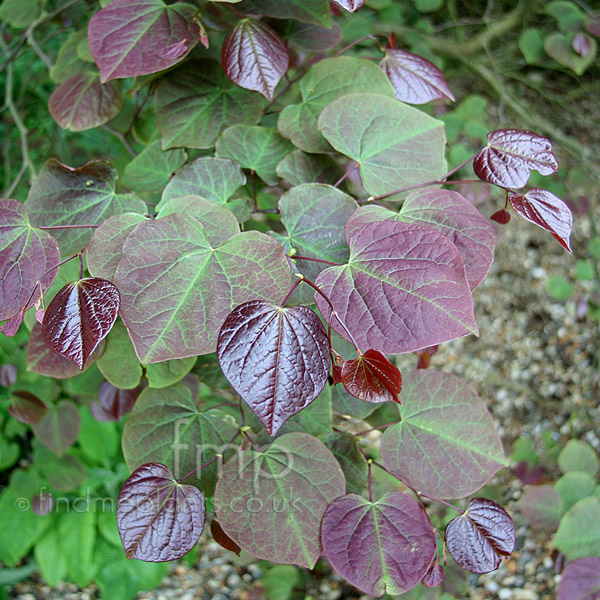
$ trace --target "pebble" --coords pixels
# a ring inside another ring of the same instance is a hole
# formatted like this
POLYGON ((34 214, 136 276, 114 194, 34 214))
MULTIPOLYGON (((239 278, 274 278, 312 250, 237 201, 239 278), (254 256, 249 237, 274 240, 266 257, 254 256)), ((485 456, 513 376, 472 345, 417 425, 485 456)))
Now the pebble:
POLYGON ((532 590, 528 589, 517 589, 513 591, 513 600, 538 600, 538 594, 532 590))
POLYGON ((506 588, 504 588, 499 590, 498 595, 499 600, 511 600, 513 597, 513 590, 506 588))

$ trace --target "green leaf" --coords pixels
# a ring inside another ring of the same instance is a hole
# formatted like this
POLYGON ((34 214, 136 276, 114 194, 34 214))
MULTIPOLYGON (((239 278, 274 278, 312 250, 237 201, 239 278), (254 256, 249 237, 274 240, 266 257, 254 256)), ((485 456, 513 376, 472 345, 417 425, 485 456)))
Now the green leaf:
POLYGON ((331 392, 331 386, 326 385, 316 399, 290 420, 298 423, 304 432, 314 436, 326 435, 332 431, 331 421, 332 417, 331 392))
POLYGON ((436 11, 443 7, 443 0, 415 0, 415 5, 418 11, 422 13, 428 13, 436 11))
POLYGON ((600 237, 592 237, 588 243, 588 251, 591 257, 596 260, 600 260, 600 237))
POLYGON ((365 459, 358 449, 357 440, 352 434, 344 432, 333 432, 324 437, 322 440, 335 457, 341 467, 346 479, 346 493, 352 493, 361 495, 365 492, 368 482, 368 467, 365 459))
POLYGON ((545 3, 544 7, 547 13, 552 16, 557 20, 560 29, 570 31, 580 30, 587 18, 586 16, 574 2, 562 0, 555 0, 545 3))
POLYGON ((125 167, 122 184, 126 187, 138 193, 147 191, 158 192, 162 191, 169 182, 172 176, 186 161, 187 155, 183 149, 161 150, 160 142, 156 141, 148 146, 125 167))
POLYGON ((268 570, 266 574, 261 577, 260 581, 264 589, 265 594, 269 600, 290 600, 294 588, 300 580, 300 573, 298 569, 291 565, 276 565, 268 570))
POLYGON ((275 185, 280 180, 275 170, 278 164, 294 147, 286 140, 282 139, 276 130, 271 128, 238 124, 228 128, 222 133, 217 142, 215 156, 232 159, 243 167, 253 170, 267 185, 275 185))
POLYGON ((40 491, 40 479, 37 471, 34 466, 32 466, 26 470, 19 468, 12 471, 10 475, 10 487, 18 497, 23 497, 29 500, 40 491))
POLYGON ((87 38, 87 32, 84 28, 71 34, 62 45, 58 53, 56 60, 49 73, 51 80, 58 84, 62 83, 78 73, 88 69, 88 65, 80 59, 77 52, 77 48, 80 42, 87 38))
POLYGON ((538 29, 536 28, 527 28, 522 31, 519 37, 518 42, 519 47, 527 63, 532 64, 538 63, 544 57, 544 41, 538 29))
POLYGON ((594 276, 594 269, 591 263, 584 259, 580 259, 576 261, 576 275, 577 279, 581 281, 592 280, 594 276))
POLYGON ((192 357, 175 360, 169 360, 162 362, 153 364, 145 365, 148 382, 151 388, 164 388, 172 385, 180 381, 194 366, 197 357, 192 357))
POLYGON ((280 114, 278 121, 278 128, 282 136, 291 140, 294 145, 306 152, 315 153, 330 152, 331 148, 319 131, 317 120, 325 107, 330 103, 344 95, 356 92, 371 92, 385 95, 391 98, 396 97, 391 83, 383 71, 374 63, 367 60, 349 57, 339 57, 318 61, 300 80, 299 87, 302 98, 301 104, 287 105, 280 114))
POLYGON ((585 57, 579 55, 573 50, 570 39, 566 36, 560 33, 552 33, 544 40, 544 49, 548 55, 560 64, 569 68, 578 75, 582 75, 589 66, 593 64, 596 58, 597 48, 597 41, 592 37, 587 35, 590 45, 590 49, 588 53, 585 57))
POLYGON ((61 547, 61 551, 65 557, 68 576, 81 587, 85 587, 93 578, 99 565, 94 559, 94 547, 96 536, 96 513, 90 504, 86 509, 72 510, 61 515, 58 525, 61 547))
POLYGON ((34 450, 35 463, 38 467, 42 475, 47 479, 50 486, 57 490, 65 492, 71 491, 78 487, 86 479, 86 472, 83 464, 77 456, 72 455, 58 456, 51 451, 43 447, 39 447, 34 450))
POLYGON ((328 0, 246 0, 242 6, 242 8, 251 12, 253 8, 258 13, 277 18, 291 18, 298 21, 316 24, 327 28, 331 28, 331 19, 328 0))
MULTIPOLYGON (((125 426, 123 437, 123 453, 131 471, 147 462, 158 462, 167 466, 176 478, 180 478, 214 457, 215 453, 230 455, 235 445, 228 449, 224 447, 237 432, 236 420, 219 409, 211 409, 201 404, 195 405, 190 389, 181 382, 171 387, 159 389, 147 388, 141 393, 125 426)), ((217 462, 203 468, 193 475, 186 483, 192 482, 204 492, 211 496, 217 477, 217 462)))
POLYGON ((554 485, 555 490, 559 492, 563 500, 564 511, 568 510, 579 501, 592 495, 596 486, 596 480, 588 473, 581 471, 570 471, 559 478, 554 485))
POLYGON ((600 497, 593 496, 583 499, 576 503, 562 518, 557 533, 552 542, 569 560, 591 556, 600 556, 600 497))
POLYGON ((300 150, 294 150, 281 160, 276 169, 277 175, 287 182, 294 186, 304 183, 318 183, 333 184, 341 177, 342 171, 335 161, 328 155, 320 155, 308 154, 300 150))
POLYGON ((78 440, 80 446, 84 455, 93 461, 100 465, 108 466, 111 460, 116 457, 120 447, 120 435, 113 421, 102 422, 96 421, 86 406, 81 412, 82 419, 81 424, 81 429, 78 440))
POLYGON ((202 60, 189 62, 161 79, 155 91, 154 104, 156 123, 161 133, 163 149, 185 146, 192 148, 212 148, 221 132, 226 126, 238 123, 256 124, 261 117, 264 104, 263 97, 259 94, 239 87, 226 77, 220 64, 213 60, 202 60))
POLYGON ((207 239, 203 226, 197 219, 179 214, 174 214, 167 217, 139 224, 127 238, 114 280, 121 293, 121 317, 128 330, 138 356, 143 363, 151 363, 215 352, 219 329, 227 316, 236 305, 258 298, 280 303, 289 288, 290 270, 281 245, 264 234, 254 231, 237 234, 218 247, 212 247, 207 239), (153 256, 149 263, 145 256, 153 256))
POLYGON ((0 20, 4 21, 14 28, 19 29, 27 27, 33 23, 38 17, 40 10, 40 0, 4 0, 0 8, 0 20))
POLYGON ((546 291, 557 300, 562 301, 567 300, 572 294, 574 290, 574 286, 559 275, 553 273, 548 278, 546 282, 546 291))
POLYGON ((435 180, 447 172, 444 157, 445 141, 444 124, 417 109, 380 94, 367 93, 346 95, 328 105, 322 112, 318 122, 319 129, 336 150, 358 162, 364 187, 372 196, 381 195, 403 187, 435 180))
POLYGON ((573 471, 583 471, 594 477, 598 471, 600 463, 597 453, 590 445, 585 442, 575 439, 570 439, 567 443, 558 456, 558 466, 563 473, 567 473, 573 471))
POLYGON ((65 579, 67 572, 66 554, 63 549, 62 544, 61 533, 59 529, 59 525, 62 514, 54 519, 44 534, 35 545, 34 550, 34 554, 35 558, 45 582, 53 588, 61 581, 65 579))
POLYGON ((119 320, 114 325, 106 339, 105 348, 101 356, 97 362, 98 367, 107 380, 116 387, 122 389, 131 389, 135 388, 139 385, 143 372, 126 329, 119 320))

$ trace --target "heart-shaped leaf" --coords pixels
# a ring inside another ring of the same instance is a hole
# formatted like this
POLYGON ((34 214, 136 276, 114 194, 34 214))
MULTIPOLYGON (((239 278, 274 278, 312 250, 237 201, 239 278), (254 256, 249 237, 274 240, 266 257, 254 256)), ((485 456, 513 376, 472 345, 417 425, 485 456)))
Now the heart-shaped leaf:
POLYGON ((57 353, 70 359, 83 371, 85 364, 98 345, 109 333, 118 315, 120 303, 120 295, 116 286, 109 281, 99 278, 85 278, 64 287, 58 292, 46 310, 42 326, 42 334, 49 347, 57 353))
POLYGON ((345 432, 332 432, 325 436, 322 440, 332 453, 340 465, 344 474, 346 481, 346 492, 349 493, 361 494, 366 488, 368 484, 368 468, 366 460, 357 447, 357 439, 352 434, 345 432))
POLYGON ((581 499, 568 510, 561 519, 557 532, 551 543, 570 560, 591 556, 600 556, 600 497, 592 496, 581 499))
POLYGON ((41 420, 33 424, 33 430, 37 438, 48 448, 57 455, 62 455, 76 440, 79 434, 81 419, 77 406, 71 400, 63 400, 58 403, 49 407, 47 412, 41 420))
POLYGON ((364 187, 373 196, 385 194, 408 185, 415 185, 437 179, 447 172, 444 157, 445 139, 444 124, 419 110, 404 104, 393 98, 373 93, 346 95, 327 105, 318 120, 318 126, 323 135, 337 151, 355 160, 360 165, 360 173, 364 187))
MULTIPOLYGON (((346 237, 350 247, 350 259, 346 265, 327 268, 318 276, 316 283, 330 299, 335 309, 361 348, 371 348, 384 353, 398 353, 414 351, 472 333, 478 333, 473 313, 472 297, 466 280, 463 261, 453 244, 444 236, 434 230, 417 225, 391 221, 380 221, 368 223, 357 229, 353 228, 353 216, 346 222, 346 237)), ((321 313, 328 321, 331 310, 322 297, 318 294, 315 299, 321 313)), ((343 337, 347 335, 334 318, 332 324, 343 337)))
MULTIPOLYGON (((92 161, 79 168, 72 168, 51 158, 45 164, 31 186, 25 205, 30 215, 32 223, 38 226, 57 226, 91 224, 97 224, 114 215, 126 212, 146 213, 145 203, 139 198, 131 194, 117 194, 115 190, 117 175, 117 170, 105 161, 92 161)), ((92 228, 68 228, 55 230, 54 234, 63 255, 75 254, 84 248, 92 236, 92 228)))
POLYGON ((430 567, 427 572, 424 576, 422 580, 422 584, 427 587, 434 588, 442 584, 445 576, 445 572, 443 566, 439 564, 436 560, 430 567))
POLYGON ((338 574, 365 593, 374 596, 380 596, 384 593, 393 594, 402 594, 415 586, 424 576, 434 557, 436 549, 435 536, 426 513, 412 496, 402 492, 387 493, 379 501, 371 502, 360 496, 352 494, 337 498, 327 509, 323 518, 321 537, 324 555, 338 574))
POLYGON ((567 251, 571 252, 570 239, 572 224, 572 213, 565 203, 549 191, 538 188, 532 188, 524 194, 510 194, 509 199, 514 211, 524 218, 551 233, 567 251))
POLYGON ((551 485, 536 485, 527 489, 519 500, 518 505, 519 510, 527 520, 532 527, 551 532, 555 531, 559 524, 562 515, 565 512, 563 499, 558 491, 551 485))
POLYGON ((236 391, 246 402, 262 422, 270 435, 274 435, 285 421, 306 407, 320 394, 328 378, 330 362, 327 334, 317 314, 306 306, 285 308, 272 303, 258 300, 247 302, 235 308, 226 319, 220 331, 217 350, 220 367, 236 391))
POLYGON ((211 247, 201 222, 187 215, 173 214, 163 218, 139 224, 129 235, 123 248, 123 255, 115 276, 115 282, 121 293, 121 317, 129 333, 141 363, 151 363, 215 352, 219 329, 233 308, 243 302, 258 299, 280 302, 289 288, 290 270, 281 245, 264 234, 254 231, 237 234, 218 247, 211 247), (146 255, 152 255, 152 262, 145 259, 146 255), (157 295, 161 298, 161 303, 156 302, 157 295))
POLYGON ((216 60, 190 61, 162 78, 158 84, 154 96, 154 109, 156 122, 161 134, 163 149, 185 146, 191 148, 212 148, 223 128, 237 123, 256 124, 262 115, 264 100, 260 95, 239 87, 226 76, 220 64, 216 60))
POLYGON ((366 0, 334 0, 334 2, 343 8, 350 12, 355 12, 361 8, 365 4, 366 0))
POLYGON ((403 384, 403 406, 397 407, 402 421, 388 428, 381 441, 381 458, 387 469, 423 493, 443 498, 463 497, 473 493, 488 481, 490 477, 506 464, 501 442, 485 405, 464 382, 454 376, 430 369, 405 373, 403 384))
POLYGON ((109 382, 106 381, 101 384, 99 391, 99 402, 93 402, 90 406, 91 413, 97 421, 118 421, 131 411, 135 403, 139 393, 139 389, 121 389, 117 388, 109 382))
POLYGON ((138 76, 157 72, 169 68, 181 60, 199 41, 199 30, 194 20, 198 9, 190 4, 180 3, 167 5, 161 0, 115 0, 99 11, 91 18, 88 28, 88 38, 91 53, 100 70, 103 83, 112 79, 138 76), (181 49, 175 52, 165 51, 178 43, 181 49))
POLYGON ((91 71, 83 71, 75 75, 59 85, 50 96, 48 107, 50 113, 61 128, 77 132, 97 127, 106 123, 118 114, 123 104, 120 82, 111 82, 104 84, 100 82, 100 75, 91 71))
POLYGON ((473 167, 477 176, 484 181, 506 188, 521 188, 525 186, 530 176, 530 170, 536 170, 543 175, 550 175, 558 169, 558 164, 552 150, 551 142, 546 138, 528 130, 507 129, 493 131, 487 134, 487 145, 474 158, 473 167))
POLYGON ((398 398, 402 384, 401 374, 397 367, 391 364, 381 352, 371 349, 355 359, 344 361, 341 368, 341 379, 345 389, 353 396, 365 401, 377 403, 391 401, 400 402, 398 398))
POLYGON ((586 557, 575 560, 568 564, 562 574, 560 583, 558 589, 558 600, 600 600, 600 558, 596 557, 586 557))
POLYGON ((205 506, 204 497, 198 489, 189 485, 181 485, 175 480, 167 467, 158 463, 148 463, 135 470, 122 486, 118 497, 117 508, 117 521, 119 532, 127 558, 135 558, 149 562, 164 562, 180 558, 195 546, 204 528, 205 516, 205 506))
POLYGON ((583 39, 579 39, 576 45, 579 50, 587 50, 586 54, 581 54, 574 46, 575 38, 570 41, 570 37, 558 32, 554 32, 547 36, 544 41, 544 49, 547 55, 562 65, 567 67, 580 76, 595 62, 597 50, 597 44, 595 39, 584 34, 579 34, 583 39))
POLYGON ((32 294, 37 283, 41 282, 41 289, 37 292, 46 292, 56 277, 58 270, 51 268, 58 264, 60 257, 56 240, 44 231, 33 228, 30 224, 26 209, 20 202, 10 199, 0 199, 0 320, 10 319, 16 315, 20 318, 17 328, 22 320, 21 316, 24 310, 31 307, 41 294, 32 294), (28 307, 24 305, 29 301, 28 307))
POLYGON ((288 68, 289 59, 287 50, 283 42, 275 31, 257 19, 246 18, 239 21, 234 28, 226 37, 223 43, 221 60, 226 75, 235 83, 241 87, 259 92, 265 96, 268 100, 272 100, 274 90, 288 68))
POLYGON ((11 402, 8 407, 8 413, 13 417, 19 421, 26 424, 33 424, 37 423, 43 419, 47 412, 47 406, 38 398, 29 391, 11 391, 11 402))
POLYGON ((442 72, 430 61, 418 55, 399 49, 386 48, 384 59, 380 65, 391 81, 398 100, 411 104, 424 104, 434 100, 445 100, 456 101, 442 72))
POLYGON ((328 0, 245 0, 243 6, 248 12, 255 12, 272 17, 281 19, 290 18, 303 22, 312 23, 329 28, 331 25, 331 20, 328 0))
POLYGON ((446 527, 445 537, 448 550, 459 565, 468 570, 475 573, 486 573, 497 569, 503 557, 509 557, 514 550, 515 542, 515 528, 512 520, 508 513, 500 506, 494 502, 485 498, 474 498, 469 501, 467 509, 462 515, 451 520, 446 527))
POLYGON ((87 31, 84 29, 72 32, 60 48, 54 64, 49 72, 50 77, 53 82, 60 84, 67 80, 78 73, 88 69, 88 65, 78 57, 77 47, 83 40, 87 40, 87 31))
POLYGON ((259 558, 279 563, 290 563, 312 568, 321 553, 320 532, 322 516, 329 504, 345 490, 344 476, 334 457, 324 444, 316 438, 304 433, 290 433, 277 438, 263 453, 249 450, 232 457, 222 468, 215 492, 215 508, 218 520, 226 534, 244 550, 259 558), (273 533, 268 536, 262 535, 266 530, 273 533))
POLYGON ((126 329, 120 322, 116 322, 113 326, 106 340, 105 348, 101 356, 97 362, 98 367, 102 373, 111 384, 117 388, 124 389, 132 389, 137 388, 140 382, 143 372, 126 329))
POLYGON ((276 170, 278 176, 293 186, 299 185, 303 183, 318 183, 333 184, 339 179, 342 173, 341 169, 329 155, 320 155, 308 154, 300 150, 295 150, 289 154, 277 165, 276 170))

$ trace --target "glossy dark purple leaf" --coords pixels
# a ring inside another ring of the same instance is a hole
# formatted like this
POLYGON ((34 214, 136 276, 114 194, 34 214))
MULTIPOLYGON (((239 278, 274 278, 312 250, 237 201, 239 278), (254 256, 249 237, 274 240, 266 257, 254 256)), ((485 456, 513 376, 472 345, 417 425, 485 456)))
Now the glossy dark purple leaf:
POLYGON ((321 537, 324 555, 330 562, 334 570, 350 583, 365 593, 374 596, 380 596, 385 592, 389 594, 402 594, 416 585, 426 573, 435 555, 436 542, 432 527, 425 512, 413 497, 403 492, 392 492, 373 503, 354 493, 338 498, 328 506, 323 519, 321 537))
POLYGON ((215 542, 216 542, 225 549, 235 553, 235 554, 239 556, 241 549, 224 531, 216 519, 211 520, 211 534, 215 542))
POLYGON ((8 199, 0 199, 0 320, 16 318, 13 327, 8 326, 6 333, 15 334, 21 321, 21 311, 33 305, 40 295, 32 294, 37 282, 41 281, 43 292, 47 289, 55 279, 58 269, 51 269, 61 260, 56 240, 44 231, 32 228, 24 205, 16 200, 8 199), (25 304, 31 298, 29 305, 25 308, 25 304))
POLYGON ((18 372, 17 367, 13 364, 8 363, 0 365, 0 386, 5 387, 9 387, 13 385, 16 381, 18 376, 18 372))
POLYGON ((181 60, 199 42, 199 30, 194 18, 198 9, 190 4, 176 3, 168 6, 161 0, 114 0, 94 15, 89 22, 88 35, 90 50, 95 61, 99 68, 103 83, 112 79, 131 77, 153 73, 169 68, 181 60), (177 51, 168 50, 179 44, 177 51))
POLYGON ((114 284, 101 278, 85 278, 67 285, 58 292, 46 310, 42 327, 42 336, 51 349, 74 362, 82 371, 90 356, 110 331, 117 317, 120 304, 120 293, 114 284))
POLYGON ((33 424, 33 430, 37 438, 48 448, 57 455, 62 455, 76 440, 79 434, 81 419, 79 411, 76 405, 71 400, 63 400, 54 405, 50 406, 44 417, 38 422, 33 424))
POLYGON ((346 10, 350 12, 354 12, 358 10, 365 4, 366 0, 332 0, 337 4, 346 10))
POLYGON ((507 225, 510 220, 511 216, 509 212, 505 209, 501 209, 490 215, 490 219, 502 225, 507 225))
POLYGON ((504 129, 491 132, 487 134, 487 145, 476 156, 473 163, 473 167, 477 176, 484 181, 506 188, 521 188, 525 186, 530 176, 530 170, 536 170, 543 175, 550 175, 558 169, 558 164, 552 150, 551 142, 546 138, 528 130, 504 129))
POLYGON ((423 585, 427 587, 435 587, 439 586, 443 582, 445 574, 443 566, 439 564, 436 559, 429 568, 422 580, 423 585))
POLYGON ((581 33, 577 33, 574 37, 572 41, 572 46, 574 51, 582 57, 586 57, 589 53, 591 48, 591 44, 590 39, 587 35, 581 33))
POLYGON ((189 485, 181 485, 175 480, 167 467, 159 463, 147 463, 135 470, 122 486, 118 497, 117 508, 117 524, 127 558, 134 558, 150 562, 163 562, 178 559, 192 549, 197 542, 203 530, 205 519, 205 508, 204 497, 198 489, 189 485))
POLYGON ((402 382, 401 374, 397 367, 389 362, 381 352, 369 349, 356 359, 344 361, 341 367, 341 380, 346 390, 353 396, 365 401, 377 403, 390 401, 399 402, 398 396, 401 390, 402 382))
POLYGON ((600 558, 596 557, 586 557, 577 559, 568 564, 562 574, 561 580, 558 589, 558 600, 600 600, 600 558))
POLYGON ((515 529, 513 521, 509 515, 501 506, 490 500, 478 497, 470 500, 467 509, 464 514, 451 520, 446 527, 445 537, 448 550, 459 565, 468 570, 475 573, 486 573, 497 569, 503 557, 509 557, 514 550, 515 542, 515 529))
POLYGON ((11 392, 11 402, 8 407, 8 413, 13 417, 22 423, 31 424, 37 423, 43 419, 47 412, 47 407, 39 398, 30 392, 18 390, 11 392))
POLYGON ((571 212, 565 203, 549 191, 538 188, 532 188, 522 195, 512 193, 508 198, 515 212, 527 220, 550 232, 567 251, 571 252, 569 239, 571 234, 572 222, 572 216, 571 212))
POLYGON ((100 75, 96 72, 85 71, 77 74, 59 85, 50 96, 48 106, 49 112, 61 128, 77 132, 97 127, 106 123, 118 114, 121 109, 123 103, 120 83, 115 81, 104 84, 100 83, 100 75))
POLYGON ((106 381, 101 384, 99 391, 99 402, 93 402, 90 406, 91 414, 99 421, 119 421, 132 410, 139 393, 139 389, 121 389, 117 388, 109 382, 106 381))
POLYGON ((256 414, 270 435, 274 435, 285 421, 310 404, 319 394, 325 385, 329 373, 330 359, 327 334, 317 314, 306 306, 283 308, 271 302, 257 300, 244 303, 233 310, 226 319, 220 331, 217 349, 221 369, 236 391, 256 414))
POLYGON ((386 48, 384 58, 381 63, 381 67, 388 76, 394 88, 397 99, 410 104, 424 104, 434 100, 447 100, 456 101, 442 72, 430 61, 418 55, 400 49, 386 48))
POLYGON ((240 20, 232 31, 226 36, 222 48, 222 65, 227 76, 235 83, 241 87, 259 92, 265 96, 268 100, 272 99, 274 90, 288 68, 289 60, 287 49, 276 32, 260 21, 250 18, 240 20))

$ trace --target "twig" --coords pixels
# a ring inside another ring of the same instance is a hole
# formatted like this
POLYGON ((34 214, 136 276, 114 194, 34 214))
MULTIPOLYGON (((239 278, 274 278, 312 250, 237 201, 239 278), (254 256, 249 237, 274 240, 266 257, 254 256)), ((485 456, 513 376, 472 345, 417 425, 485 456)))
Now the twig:
POLYGON ((18 184, 27 168, 27 163, 23 162, 19 171, 16 177, 4 193, 4 197, 10 197, 18 184))
POLYGON ((49 71, 53 66, 52 62, 39 46, 35 40, 33 34, 33 29, 29 28, 26 33, 26 38, 29 45, 34 51, 46 66, 49 71))
POLYGON ((138 155, 127 140, 125 136, 120 132, 107 125, 103 125, 102 128, 109 132, 121 142, 127 151, 134 158, 138 155))

